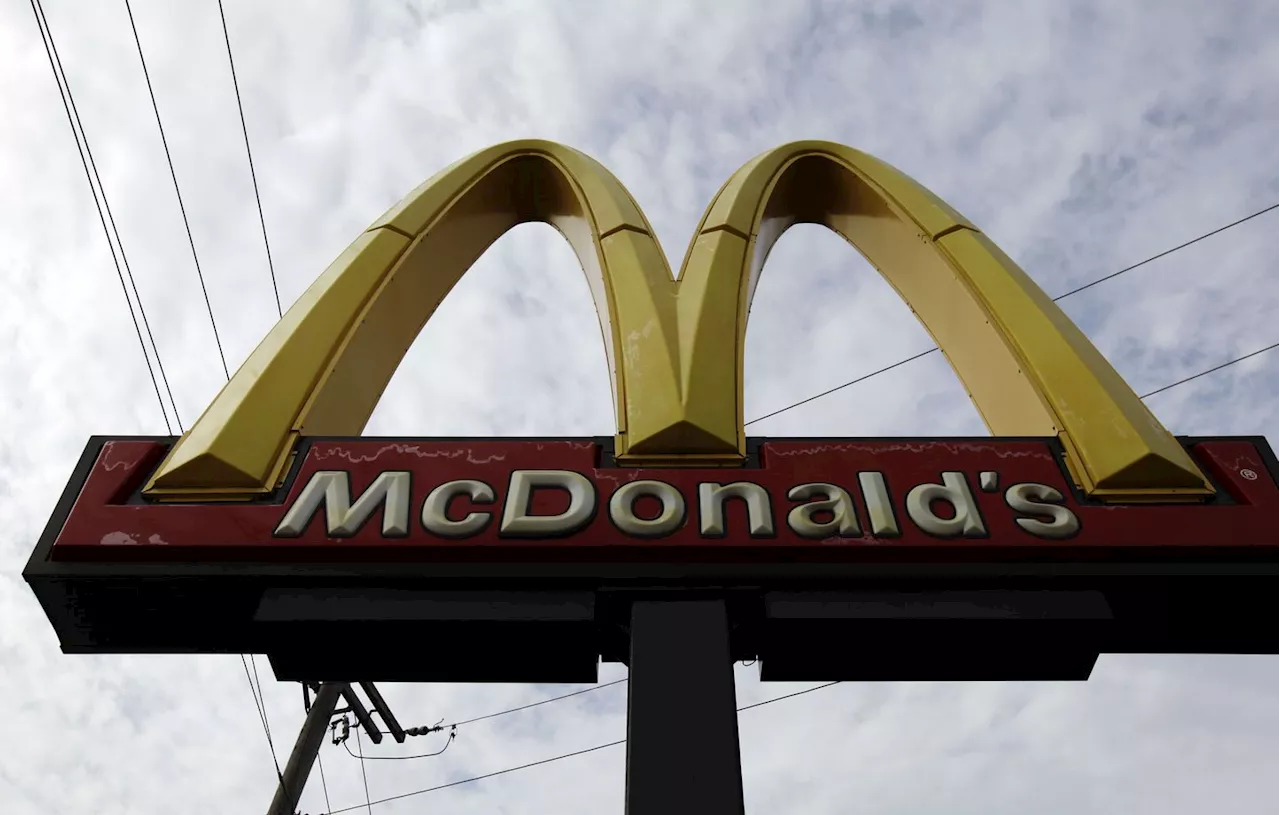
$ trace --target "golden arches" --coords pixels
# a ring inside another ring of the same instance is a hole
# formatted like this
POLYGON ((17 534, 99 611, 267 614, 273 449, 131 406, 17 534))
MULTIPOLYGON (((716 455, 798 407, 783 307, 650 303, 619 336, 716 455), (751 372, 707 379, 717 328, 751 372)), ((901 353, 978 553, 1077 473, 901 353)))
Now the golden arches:
POLYGON ((1175 497, 1203 494, 1208 486, 1176 440, 1165 431, 1091 344, 1021 270, 960 215, 899 171, 850 148, 826 142, 797 142, 763 154, 734 174, 709 206, 676 282, 643 214, 616 178, 586 155, 554 143, 530 140, 503 144, 474 154, 431 178, 362 234, 288 311, 162 464, 146 491, 160 498, 244 499, 268 491, 279 482, 299 435, 359 435, 411 342, 452 287, 483 251, 514 224, 537 220, 554 225, 572 244, 589 282, 600 319, 614 388, 619 460, 640 465, 733 465, 743 459, 742 370, 747 311, 765 256, 782 231, 797 222, 824 223, 854 244, 914 308, 951 361, 994 434, 1060 436, 1067 447, 1071 469, 1083 488, 1101 497, 1175 497))

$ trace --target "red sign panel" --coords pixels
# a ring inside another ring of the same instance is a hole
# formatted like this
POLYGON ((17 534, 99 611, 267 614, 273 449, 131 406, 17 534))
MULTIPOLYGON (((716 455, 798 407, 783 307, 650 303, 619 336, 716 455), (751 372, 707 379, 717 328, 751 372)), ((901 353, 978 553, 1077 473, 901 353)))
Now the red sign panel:
POLYGON ((259 503, 177 504, 144 502, 138 491, 167 449, 159 440, 108 441, 101 449, 53 546, 50 560, 68 562, 497 562, 807 562, 1113 559, 1141 560, 1228 552, 1275 556, 1278 487, 1255 443, 1236 439, 1188 442, 1188 449, 1218 486, 1218 496, 1208 503, 1105 505, 1086 501, 1071 487, 1053 440, 781 440, 760 442, 755 466, 739 469, 628 469, 608 466, 602 447, 594 440, 397 440, 366 438, 304 442, 293 472, 277 496, 259 503))

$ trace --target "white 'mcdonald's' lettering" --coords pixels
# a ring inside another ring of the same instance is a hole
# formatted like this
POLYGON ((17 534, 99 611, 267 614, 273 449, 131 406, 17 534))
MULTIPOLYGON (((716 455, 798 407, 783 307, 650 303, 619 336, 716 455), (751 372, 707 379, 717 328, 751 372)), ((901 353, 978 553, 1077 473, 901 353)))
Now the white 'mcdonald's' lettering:
POLYGON ((499 530, 500 535, 510 537, 559 537, 571 534, 585 527, 593 517, 596 505, 596 492, 593 483, 580 473, 560 470, 517 470, 511 474, 507 497, 499 530), (536 516, 529 514, 534 489, 554 489, 567 492, 570 497, 569 507, 557 515, 536 516))
POLYGON ((725 504, 728 499, 735 498, 745 502, 748 516, 748 530, 751 537, 770 537, 775 533, 769 494, 761 485, 741 481, 728 484, 706 482, 698 484, 700 525, 701 534, 708 537, 722 537, 726 535, 725 504))
POLYGON ((791 510, 787 517, 788 527, 799 536, 812 539, 824 539, 832 537, 862 537, 853 501, 847 491, 835 485, 826 483, 809 483, 792 488, 786 497, 793 501, 806 501, 791 510), (814 516, 820 513, 831 515, 827 521, 816 521, 814 516))
POLYGON ((870 529, 872 536, 882 538, 895 538, 900 536, 901 532, 895 517, 884 476, 878 472, 860 472, 857 477, 863 494, 870 522, 870 529))
MULTIPOLYGON (((939 539, 986 538, 991 532, 965 472, 942 471, 939 481, 914 485, 906 491, 897 507, 884 473, 874 471, 856 472, 857 494, 833 483, 811 482, 789 488, 785 498, 794 503, 785 516, 786 531, 807 540, 899 538, 903 535, 897 509, 923 533, 939 539)), ((463 478, 438 484, 426 492, 419 515, 422 530, 440 539, 466 539, 482 533, 499 513, 498 536, 508 538, 556 538, 580 533, 593 523, 600 500, 597 483, 582 473, 565 470, 516 470, 511 472, 503 499, 487 481, 463 478), (536 513, 534 498, 538 491, 555 491, 568 498, 568 507, 554 514, 536 513)), ((303 536, 317 512, 324 511, 326 535, 340 539, 356 535, 380 507, 384 537, 404 537, 410 533, 411 473, 404 471, 382 472, 353 502, 348 472, 320 471, 313 473, 273 532, 277 538, 303 536)), ((737 527, 753 538, 772 538, 776 533, 771 494, 764 485, 743 480, 729 483, 701 482, 696 485, 697 533, 704 538, 725 538, 737 527), (745 515, 745 530, 727 519, 733 504, 745 515)), ((662 480, 642 479, 621 483, 606 500, 607 517, 616 531, 633 538, 663 538, 683 529, 689 522, 688 498, 675 486, 662 480), (637 504, 645 498, 656 504, 656 511, 637 513, 637 504)), ((1004 491, 1004 502, 1015 513, 1014 524, 1023 532, 1044 540, 1062 540, 1078 534, 1081 523, 1058 488, 1038 483, 1017 483, 1004 491)), ((986 470, 976 478, 983 492, 997 492, 997 474, 986 470)))
POLYGON ((494 491, 487 483, 474 480, 460 480, 447 482, 433 489, 424 501, 421 513, 421 523, 428 532, 444 538, 462 538, 471 536, 479 532, 490 522, 492 515, 486 512, 471 512, 460 520, 451 520, 448 515, 449 506, 453 499, 464 496, 479 504, 492 504, 495 500, 494 491))
POLYGON ((624 484, 616 490, 609 502, 610 519, 622 532, 638 537, 661 537, 675 531, 685 522, 685 504, 683 496, 674 486, 661 481, 639 480, 624 484), (661 503, 661 509, 657 516, 651 519, 639 518, 634 511, 634 502, 641 497, 653 497, 661 503))
POLYGON ((1065 498, 1059 491, 1049 486, 1036 483, 1021 483, 1012 486, 1005 493, 1006 503, 1015 511, 1032 517, 1019 517, 1014 520, 1022 529, 1036 536, 1051 539, 1063 539, 1072 537, 1080 531, 1079 518, 1068 508, 1061 505, 1065 498))
POLYGON ((942 484, 921 484, 908 491, 905 504, 908 516, 924 531, 934 536, 947 538, 962 537, 985 537, 987 533, 976 503, 963 473, 951 471, 942 473, 942 484), (951 517, 943 518, 935 513, 933 508, 934 502, 945 502, 952 507, 951 517))
POLYGON ((391 538, 408 535, 409 522, 411 474, 405 471, 382 472, 352 505, 349 476, 345 471, 320 471, 315 473, 274 531, 275 537, 296 537, 302 534, 319 508, 324 506, 327 528, 329 537, 350 537, 356 534, 379 505, 383 505, 382 534, 391 538))

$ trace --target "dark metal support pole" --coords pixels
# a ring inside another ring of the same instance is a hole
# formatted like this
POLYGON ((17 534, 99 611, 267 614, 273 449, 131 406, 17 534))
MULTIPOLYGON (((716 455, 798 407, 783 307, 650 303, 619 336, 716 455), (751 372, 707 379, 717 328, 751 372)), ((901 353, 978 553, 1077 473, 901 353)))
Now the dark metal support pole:
POLYGON ((324 683, 320 687, 312 704, 288 760, 268 811, 268 815, 294 815, 309 774, 324 740, 330 719, 344 685, 343 683, 324 683))
POLYGON ((626 790, 626 815, 744 815, 744 803, 733 671, 726 606, 723 600, 636 601, 631 609, 626 790))
POLYGON ((361 681, 359 684, 368 697, 372 706, 380 716, 391 734, 397 743, 404 743, 406 734, 373 682, 361 681))

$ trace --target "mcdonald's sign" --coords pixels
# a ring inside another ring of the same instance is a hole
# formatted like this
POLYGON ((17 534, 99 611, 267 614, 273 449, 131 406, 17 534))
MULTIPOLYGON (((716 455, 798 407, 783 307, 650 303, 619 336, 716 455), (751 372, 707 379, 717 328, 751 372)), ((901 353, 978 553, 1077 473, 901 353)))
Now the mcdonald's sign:
POLYGON ((895 168, 851 148, 826 142, 795 142, 760 155, 734 173, 712 199, 674 278, 647 220, 619 180, 585 154, 551 142, 519 141, 481 150, 429 179, 360 235, 287 312, 183 437, 92 438, 25 572, 67 652, 264 652, 282 679, 340 678, 358 663, 364 679, 591 681, 600 658, 627 661, 629 604, 642 597, 716 597, 728 604, 733 657, 760 659, 764 678, 1085 678, 1102 651, 1274 653, 1278 495, 1275 455, 1261 438, 1178 438, 1167 431, 1082 333, 1013 261, 962 215, 895 168), (615 401, 617 434, 607 439, 365 439, 359 435, 405 352, 462 274, 505 231, 528 220, 550 223, 571 243, 588 279, 600 319, 615 401), (855 245, 915 310, 961 379, 994 437, 975 439, 760 439, 744 435, 742 370, 747 313, 771 246, 795 223, 822 223, 855 245), (449 662, 416 653, 405 642, 474 643, 479 635, 487 645, 449 662))

